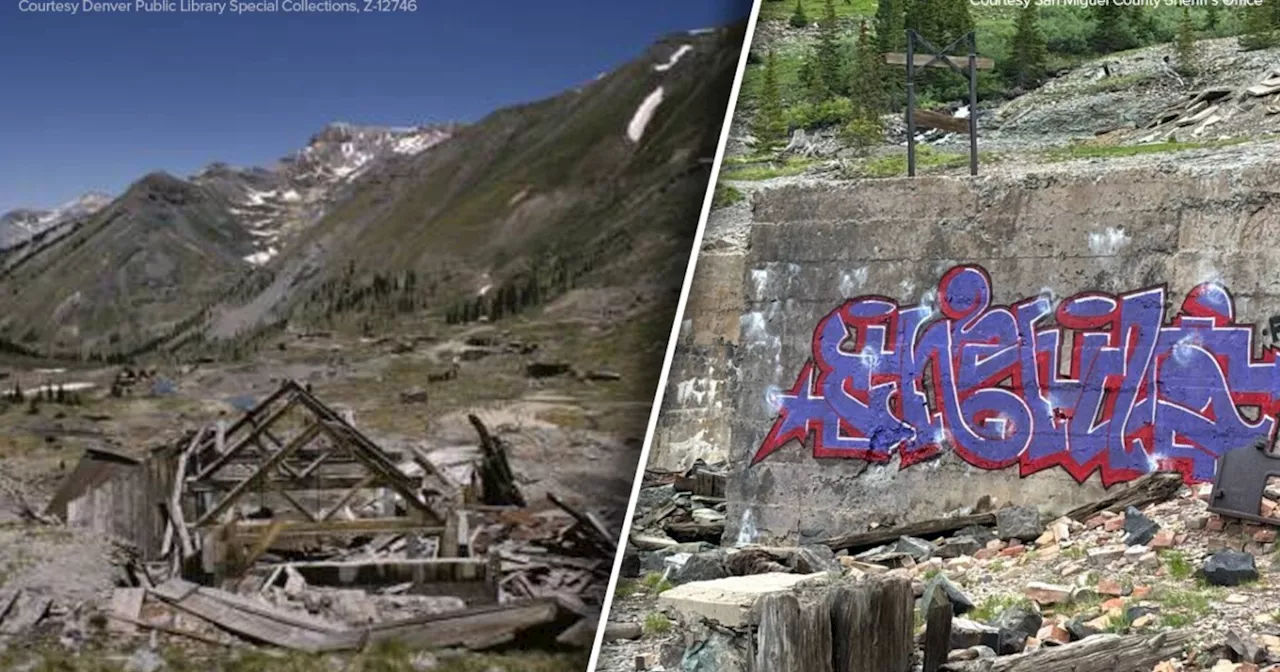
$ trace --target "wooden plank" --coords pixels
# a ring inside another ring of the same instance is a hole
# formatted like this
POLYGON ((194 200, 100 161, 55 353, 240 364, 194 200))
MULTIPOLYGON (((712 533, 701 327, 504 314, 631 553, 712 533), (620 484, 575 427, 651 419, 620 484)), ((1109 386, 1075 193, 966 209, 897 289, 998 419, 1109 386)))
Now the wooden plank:
POLYGON ((897 539, 902 536, 935 537, 959 530, 972 525, 994 525, 996 521, 995 513, 982 513, 970 515, 933 519, 892 527, 880 528, 864 532, 831 537, 820 542, 837 551, 845 549, 860 550, 872 548, 897 539))
POLYGON ((172 534, 176 535, 179 542, 180 557, 177 566, 181 568, 181 561, 195 554, 195 549, 187 529, 182 508, 182 498, 186 467, 188 461, 204 434, 204 429, 198 430, 191 443, 180 455, 177 462, 176 473, 173 483, 173 487, 168 503, 172 534))
POLYGON ((51 602, 50 598, 24 590, 13 603, 0 626, 0 634, 7 635, 15 635, 20 634, 36 624, 46 614, 51 602))
POLYGON ((1072 509, 1066 515, 1074 520, 1082 522, 1103 511, 1121 511, 1130 506, 1141 507, 1170 499, 1176 495, 1183 485, 1182 475, 1176 472, 1156 472, 1145 476, 1125 487, 1116 487, 1114 491, 1094 502, 1072 509))
POLYGON ((554 600, 542 599, 515 604, 474 608, 463 611, 431 615, 376 625, 368 630, 368 641, 372 643, 395 641, 409 647, 422 647, 441 648, 457 646, 485 648, 495 642, 509 640, 509 636, 524 630, 555 622, 560 610, 554 600))
POLYGON ((970 121, 966 118, 959 118, 949 114, 927 110, 915 109, 913 116, 917 127, 930 128, 953 133, 968 134, 970 121))
POLYGON ((131 634, 137 630, 134 624, 138 621, 146 590, 145 588, 116 588, 113 592, 111 602, 110 613, 115 619, 109 626, 109 630, 123 634, 131 634))
POLYGON ((1133 635, 1099 634, 1062 646, 1042 647, 1030 652, 980 660, 947 664, 943 669, 953 672, 1147 672, 1163 660, 1181 657, 1184 648, 1190 641, 1193 633, 1189 630, 1163 632, 1156 635, 1133 635))
MULTIPOLYGON (((949 67, 946 63, 940 60, 934 62, 934 55, 916 53, 913 58, 915 67, 920 68, 924 67, 945 68, 949 67)), ((890 65, 907 66, 907 54, 900 53, 887 53, 883 55, 886 63, 890 65)), ((949 55, 945 58, 961 69, 967 71, 968 67, 968 56, 955 56, 949 55)), ((989 70, 994 69, 995 63, 993 59, 979 56, 976 60, 977 70, 989 70)))
POLYGON ((277 523, 282 523, 277 538, 281 540, 346 535, 413 534, 436 535, 443 533, 443 526, 429 524, 407 518, 369 518, 365 519, 330 521, 237 521, 233 523, 230 532, 232 539, 238 543, 245 543, 258 538, 268 528, 277 523))

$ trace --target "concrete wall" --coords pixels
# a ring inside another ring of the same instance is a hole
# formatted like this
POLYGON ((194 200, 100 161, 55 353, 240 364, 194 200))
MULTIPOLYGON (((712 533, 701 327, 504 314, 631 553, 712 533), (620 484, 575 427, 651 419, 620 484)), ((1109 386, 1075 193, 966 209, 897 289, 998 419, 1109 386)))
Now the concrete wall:
POLYGON ((685 470, 698 458, 714 463, 728 460, 729 433, 738 381, 733 363, 736 359, 742 309, 741 285, 750 214, 749 204, 741 203, 731 207, 714 211, 709 219, 693 278, 648 465, 650 469, 685 470))
MULTIPOLYGON (((976 503, 985 494, 1002 503, 1032 503, 1053 512, 1095 497, 1104 488, 1096 471, 1082 484, 1057 465, 1023 477, 1017 464, 996 470, 961 457, 946 439, 939 454, 901 469, 897 449, 888 463, 875 465, 863 459, 815 458, 813 439, 790 441, 749 467, 779 414, 779 392, 790 389, 813 352, 815 326, 849 297, 881 294, 902 306, 937 303, 939 280, 958 264, 979 264, 989 275, 994 307, 1044 295, 1056 308, 1064 298, 1086 291, 1117 295, 1167 283, 1163 316, 1167 326, 1193 287, 1208 282, 1224 285, 1235 298, 1235 323, 1254 323, 1253 358, 1271 338, 1261 331, 1280 309, 1280 255, 1271 244, 1280 232, 1280 164, 1261 162, 1227 168, 1170 165, 1073 167, 1046 174, 965 179, 933 178, 785 187, 756 194, 745 251, 733 260, 702 257, 686 317, 693 324, 680 342, 651 465, 727 455, 732 469, 727 540, 796 541, 865 529, 873 522, 891 523, 931 517, 976 503), (717 388, 711 408, 707 396, 672 394, 682 387, 699 390, 717 388), (672 446, 700 434, 704 452, 672 446), (732 310, 738 310, 736 337, 728 332, 732 310)), ((1217 407, 1215 423, 1157 416, 1155 433, 1176 439, 1183 430, 1213 450, 1271 430, 1271 421, 1257 415, 1280 409, 1280 378, 1267 363, 1249 368, 1248 343, 1212 334, 1206 344, 1196 336, 1200 350, 1186 350, 1203 373, 1213 356, 1245 368, 1227 374, 1228 393, 1252 393, 1266 407, 1253 412, 1217 407), (1237 422, 1232 428, 1223 420, 1229 411, 1237 422)), ((1166 446, 1146 461, 1152 468, 1165 468, 1179 452, 1166 446)), ((1188 389, 1207 396, 1220 381, 1193 380, 1188 389)), ((1149 322, 1140 332, 1156 338, 1175 338, 1149 322)), ((1108 476, 1120 482, 1136 475, 1113 467, 1108 476)), ((1036 327, 1055 327, 1053 316, 1036 327)), ((1190 460, 1175 465, 1191 471, 1190 460)), ((1138 383, 1126 379, 1124 392, 1138 383)))

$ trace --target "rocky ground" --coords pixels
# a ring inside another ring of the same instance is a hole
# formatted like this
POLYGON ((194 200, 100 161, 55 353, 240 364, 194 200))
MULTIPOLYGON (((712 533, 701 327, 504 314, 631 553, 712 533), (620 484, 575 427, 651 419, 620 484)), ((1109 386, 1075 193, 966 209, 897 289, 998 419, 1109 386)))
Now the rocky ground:
MULTIPOLYGON (((0 632, 0 669, 22 669, 96 651, 102 667, 46 669, 185 669, 183 659, 213 660, 233 670, 241 658, 259 665, 269 652, 249 647, 229 658, 188 641, 108 634, 99 621, 115 587, 124 584, 121 560, 130 550, 117 541, 39 519, 46 501, 86 448, 105 448, 137 457, 221 417, 230 422, 288 378, 311 384, 314 395, 336 408, 353 411, 356 425, 380 445, 390 449, 415 445, 448 464, 476 459, 478 439, 466 416, 474 412, 506 446, 517 482, 535 509, 555 509, 545 500, 548 491, 585 510, 624 511, 654 383, 643 364, 661 353, 665 338, 648 314, 600 316, 601 297, 572 295, 535 317, 459 327, 431 321, 398 325, 372 337, 320 331, 282 333, 243 359, 176 363, 157 361, 127 367, 0 360, 0 391, 22 390, 23 402, 0 400, 0 589, 50 599, 47 615, 35 626, 22 632, 0 632)), ((368 669, 583 669, 586 654, 523 653, 511 656, 388 651, 367 660, 368 669)), ((321 659, 285 656, 275 669, 309 669, 321 659)), ((628 304, 613 298, 604 302, 610 312, 628 304)), ((333 656, 337 669, 360 660, 333 656)), ((340 595, 330 600, 336 605, 352 602, 340 595)), ((411 603, 400 615, 420 612, 411 603)))
MULTIPOLYGON (((610 617, 610 641, 601 653, 601 670, 636 670, 638 657, 659 666, 644 669, 692 670, 733 669, 701 666, 697 652, 715 638, 714 627, 658 602, 658 596, 677 585, 763 571, 805 573, 823 570, 855 580, 877 574, 909 576, 919 597, 930 584, 946 588, 958 615, 952 626, 952 661, 1002 655, 1075 642, 1101 632, 1136 634, 1191 629, 1191 643, 1183 654, 1154 667, 1159 672, 1178 670, 1280 670, 1280 592, 1276 572, 1276 528, 1226 518, 1206 512, 1209 487, 1184 488, 1174 498, 1136 509, 1094 515, 1082 520, 1041 521, 1034 510, 1010 508, 997 511, 995 527, 974 526, 940 539, 905 538, 851 555, 844 551, 834 556, 828 548, 768 549, 746 546, 720 548, 708 543, 679 543, 648 531, 633 532, 632 541, 640 550, 638 578, 621 579, 610 617), (763 551, 780 561, 771 565, 747 559, 763 551)), ((649 499, 661 499, 659 488, 651 488, 649 499)), ((697 512, 702 504, 682 503, 697 512)), ((923 618, 917 618, 917 630, 923 632, 923 618)), ((641 520, 652 509, 638 509, 641 520)))

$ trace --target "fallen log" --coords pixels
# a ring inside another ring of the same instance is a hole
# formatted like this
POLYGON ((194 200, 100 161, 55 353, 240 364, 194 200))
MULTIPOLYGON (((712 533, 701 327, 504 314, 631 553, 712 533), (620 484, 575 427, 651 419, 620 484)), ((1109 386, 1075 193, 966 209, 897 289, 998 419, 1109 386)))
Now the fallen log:
POLYGON ((1102 634, 1091 636, 1074 643, 1053 647, 1043 647, 1027 653, 946 664, 943 669, 952 672, 1146 672, 1163 660, 1180 657, 1185 645, 1191 640, 1191 631, 1183 630, 1160 633, 1155 636, 1102 634))
POLYGON ((1175 496, 1183 484, 1182 474, 1175 472, 1156 472, 1143 477, 1124 488, 1118 488, 1113 492, 1094 502, 1073 509, 1065 515, 1070 518, 1082 522, 1103 511, 1121 511, 1132 505, 1138 508, 1170 499, 1175 496))
POLYGON ((830 547, 836 551, 847 549, 852 551, 873 548, 905 536, 928 538, 942 536, 972 525, 995 525, 997 516, 993 513, 982 513, 969 515, 934 519, 829 538, 818 542, 830 547))

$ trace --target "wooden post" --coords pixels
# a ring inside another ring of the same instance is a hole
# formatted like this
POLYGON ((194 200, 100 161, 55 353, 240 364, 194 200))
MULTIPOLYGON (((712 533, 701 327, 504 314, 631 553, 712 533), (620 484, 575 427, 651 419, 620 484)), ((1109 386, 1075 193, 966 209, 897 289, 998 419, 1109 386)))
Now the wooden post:
POLYGON ((833 672, 909 672, 912 668, 912 658, 914 650, 914 596, 910 580, 900 577, 886 579, 877 579, 835 586, 826 594, 832 626, 834 653, 833 672))
POLYGON ((926 628, 924 640, 924 660, 922 672, 938 672, 947 659, 950 648, 950 639, 952 626, 953 608, 944 588, 941 584, 935 584, 928 603, 922 606, 926 613, 926 628))
POLYGON ((763 596, 757 604, 760 616, 755 669, 773 672, 831 672, 833 647, 830 609, 820 594, 817 599, 799 596, 793 593, 777 593, 763 596))

